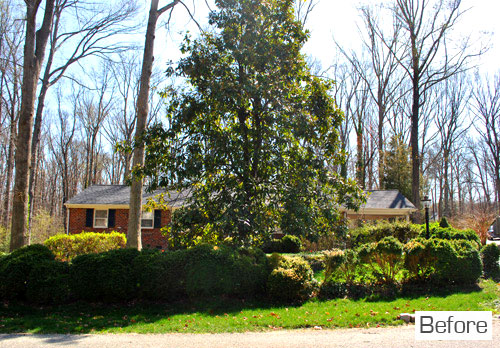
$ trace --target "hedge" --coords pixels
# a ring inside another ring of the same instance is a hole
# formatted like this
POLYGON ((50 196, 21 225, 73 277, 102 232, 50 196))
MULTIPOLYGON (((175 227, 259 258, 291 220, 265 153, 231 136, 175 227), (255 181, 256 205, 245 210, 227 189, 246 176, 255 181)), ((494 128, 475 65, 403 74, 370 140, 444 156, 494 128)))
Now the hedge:
POLYGON ((349 233, 349 241, 351 248, 356 248, 364 244, 377 242, 386 237, 393 237, 397 239, 402 243, 405 243, 418 236, 421 230, 419 225, 415 225, 408 222, 399 221, 394 223, 388 222, 380 222, 353 229, 349 233))
POLYGON ((115 232, 106 233, 82 232, 82 233, 69 235, 63 234, 54 236, 46 240, 44 243, 54 254, 56 258, 61 261, 70 261, 77 256, 87 254, 94 253, 94 254, 116 249, 124 248, 126 244, 126 238, 123 233, 115 232))

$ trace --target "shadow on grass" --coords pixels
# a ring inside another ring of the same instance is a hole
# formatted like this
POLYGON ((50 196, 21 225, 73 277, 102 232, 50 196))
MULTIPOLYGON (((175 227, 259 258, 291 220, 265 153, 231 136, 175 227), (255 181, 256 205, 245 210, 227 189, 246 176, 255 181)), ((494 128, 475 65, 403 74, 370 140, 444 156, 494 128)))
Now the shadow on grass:
MULTIPOLYGON (((212 317, 234 315, 243 310, 254 309, 260 309, 264 310, 279 307, 279 305, 263 300, 255 300, 249 301, 225 298, 215 298, 210 300, 198 301, 182 301, 170 303, 136 302, 110 305, 106 304, 73 303, 64 305, 37 307, 22 303, 4 303, 0 310, 0 333, 67 334, 67 333, 80 334, 95 333, 117 328, 126 328, 133 325, 150 324, 178 315, 188 316, 198 314, 212 317)), ((4 335, 3 339, 9 337, 4 335)))

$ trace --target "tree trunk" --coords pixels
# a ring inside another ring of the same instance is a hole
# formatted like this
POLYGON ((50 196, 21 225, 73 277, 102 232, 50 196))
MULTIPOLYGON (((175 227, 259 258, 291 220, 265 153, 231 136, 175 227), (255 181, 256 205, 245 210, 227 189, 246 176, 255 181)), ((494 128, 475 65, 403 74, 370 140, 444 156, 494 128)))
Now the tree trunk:
MULTIPOLYGON (((133 168, 141 167, 144 163, 144 144, 139 140, 145 129, 146 125, 149 105, 148 100, 150 84, 150 79, 152 71, 153 55, 155 32, 158 15, 158 0, 152 0, 149 14, 141 73, 139 94, 137 101, 137 111, 135 145, 133 156, 133 168)), ((134 248, 141 250, 142 246, 140 217, 142 208, 142 197, 143 177, 134 177, 131 184, 128 228, 127 235, 127 247, 134 248)))
MULTIPOLYGON (((419 119, 419 103, 420 98, 418 84, 418 80, 415 79, 413 82, 413 99, 411 121, 411 134, 410 138, 412 154, 412 202, 418 210, 420 207, 420 157, 418 141, 419 141, 419 133, 418 129, 419 119)), ((420 222, 420 214, 417 213, 415 217, 416 222, 420 222)))
POLYGON ((32 127, 37 84, 51 27, 55 0, 46 0, 45 5, 45 12, 42 25, 40 29, 36 32, 36 16, 40 2, 34 1, 25 1, 27 6, 26 25, 26 34, 24 50, 23 73, 21 107, 18 130, 18 135, 16 144, 15 165, 16 170, 14 188, 12 218, 10 251, 12 251, 25 245, 26 239, 26 224, 28 209, 28 190, 29 170, 31 158, 32 127))

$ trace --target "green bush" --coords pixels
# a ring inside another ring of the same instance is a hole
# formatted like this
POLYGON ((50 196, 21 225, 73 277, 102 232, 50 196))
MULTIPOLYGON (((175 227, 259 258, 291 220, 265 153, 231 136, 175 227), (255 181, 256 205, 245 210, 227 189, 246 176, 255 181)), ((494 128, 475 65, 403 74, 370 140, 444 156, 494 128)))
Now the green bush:
POLYGON ((44 260, 34 265, 28 277, 26 284, 26 297, 29 302, 40 304, 58 304, 67 302, 70 298, 69 277, 69 265, 65 262, 48 260, 44 260))
POLYGON ((361 262, 368 265, 372 271, 373 275, 385 283, 391 284, 396 282, 396 277, 401 269, 403 257, 403 246, 395 237, 386 237, 379 241, 363 245, 359 248, 358 253, 361 262))
POLYGON ((328 300, 347 297, 348 293, 348 285, 344 282, 340 282, 332 279, 328 279, 330 280, 326 280, 321 284, 319 293, 318 298, 322 300, 328 300))
POLYGON ((183 298, 186 294, 185 275, 186 252, 184 250, 172 251, 163 253, 156 250, 147 251, 143 250, 139 256, 134 259, 132 267, 134 271, 138 287, 138 297, 142 299, 155 301, 171 301, 183 298))
POLYGON ((58 260, 65 261, 69 261, 77 256, 92 253, 99 253, 121 248, 124 248, 126 244, 126 238, 123 233, 115 232, 105 233, 83 232, 82 233, 69 235, 63 234, 57 235, 47 239, 44 243, 54 254, 58 260))
POLYGON ((227 247, 215 247, 208 245, 200 245, 186 250, 186 258, 185 263, 186 291, 188 296, 193 297, 204 297, 221 296, 252 297, 264 292, 267 275, 266 259, 264 254, 258 250, 250 250, 234 249, 227 247))
POLYGON ((273 239, 267 242, 262 246, 262 250, 266 253, 271 253, 275 252, 284 253, 298 253, 302 247, 302 243, 300 239, 293 235, 286 235, 279 239, 273 239))
POLYGON ((439 284, 473 284, 478 280, 482 272, 482 265, 479 253, 474 242, 466 240, 453 240, 432 238, 427 240, 420 238, 409 242, 405 246, 405 266, 409 273, 409 280, 428 281, 439 284))
MULTIPOLYGON (((451 240, 465 240, 473 243, 473 244, 478 250, 481 245, 480 239, 476 232, 472 229, 462 230, 456 229, 451 227, 443 228, 437 222, 430 224, 429 229, 431 238, 451 240)), ((421 225, 421 236, 424 236, 425 232, 425 225, 421 225)))
POLYGON ((313 273, 308 263, 304 260, 298 257, 293 257, 274 254, 270 257, 270 263, 273 268, 267 280, 267 291, 269 296, 274 300, 281 302, 293 302, 305 300, 310 296, 314 288, 313 273))
POLYGON ((406 269, 409 273, 409 278, 412 280, 422 281, 429 278, 433 272, 434 268, 435 259, 431 257, 430 250, 427 246, 428 241, 424 239, 413 239, 404 245, 404 264, 406 269))
POLYGON ((297 236, 291 235, 284 235, 281 240, 282 248, 282 252, 285 253, 297 253, 301 250, 302 244, 300 240, 297 236))
POLYGON ((417 237, 420 232, 420 228, 418 225, 414 225, 408 222, 400 221, 396 222, 380 222, 353 229, 350 233, 350 240, 349 242, 352 248, 356 248, 364 244, 377 242, 386 237, 393 237, 397 239, 402 243, 406 243, 411 239, 417 237))
POLYGON ((2 259, 0 265, 0 298, 22 300, 26 299, 27 283, 27 279, 35 266, 45 261, 54 261, 54 256, 48 248, 39 244, 34 244, 16 250, 2 259))
POLYGON ((346 262, 346 257, 345 252, 339 249, 332 249, 334 250, 326 251, 324 252, 325 272, 325 280, 329 279, 333 274, 342 264, 346 262))
POLYGON ((97 254, 87 254, 78 256, 73 259, 70 274, 70 285, 72 293, 79 299, 94 302, 98 302, 102 301, 107 303, 122 302, 136 298, 137 294, 137 284, 136 273, 132 271, 132 266, 135 258, 139 256, 139 252, 135 249, 119 249, 97 254))
POLYGON ((499 263, 500 253, 500 248, 496 244, 492 243, 493 244, 488 244, 484 246, 481 250, 481 256, 483 264, 484 276, 488 278, 491 277, 498 277, 500 273, 499 263))

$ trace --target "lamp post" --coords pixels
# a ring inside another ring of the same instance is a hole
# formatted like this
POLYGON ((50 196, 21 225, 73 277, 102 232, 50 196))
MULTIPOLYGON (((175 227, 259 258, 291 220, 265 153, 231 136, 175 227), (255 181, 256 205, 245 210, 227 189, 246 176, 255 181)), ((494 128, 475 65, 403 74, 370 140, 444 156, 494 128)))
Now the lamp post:
POLYGON ((431 201, 427 195, 426 195, 421 202, 423 205, 425 209, 425 213, 426 231, 425 238, 428 239, 430 238, 429 223, 429 209, 431 202, 431 201))

